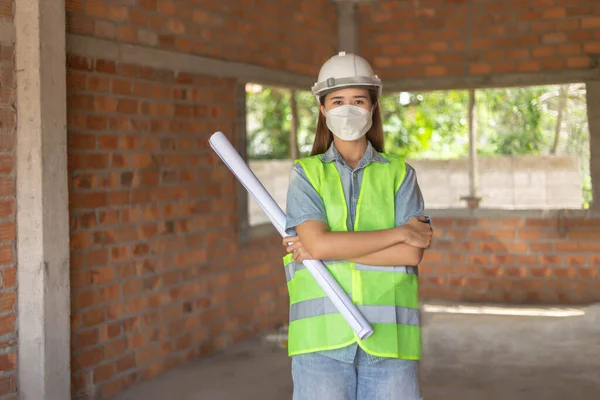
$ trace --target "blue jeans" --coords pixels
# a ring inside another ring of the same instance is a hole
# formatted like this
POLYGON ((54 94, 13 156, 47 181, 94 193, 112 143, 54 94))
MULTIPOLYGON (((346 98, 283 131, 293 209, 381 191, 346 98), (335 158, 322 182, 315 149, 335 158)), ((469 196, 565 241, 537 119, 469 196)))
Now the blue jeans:
POLYGON ((400 359, 386 359, 373 363, 368 362, 367 354, 359 347, 353 363, 345 363, 317 353, 304 354, 292 357, 292 376, 294 385, 293 400, 421 400, 418 375, 419 361, 400 359))

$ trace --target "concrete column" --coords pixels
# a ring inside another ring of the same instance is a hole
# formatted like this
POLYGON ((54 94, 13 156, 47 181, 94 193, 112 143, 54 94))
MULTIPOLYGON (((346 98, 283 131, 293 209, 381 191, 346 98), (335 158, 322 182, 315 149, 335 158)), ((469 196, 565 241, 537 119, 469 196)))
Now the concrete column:
POLYGON ((339 51, 345 51, 345 52, 358 54, 359 50, 359 45, 358 28, 356 18, 356 5, 354 1, 336 0, 338 8, 338 47, 339 51))
POLYGON ((592 202, 591 209, 600 213, 600 107, 597 106, 600 101, 600 81, 586 82, 587 102, 587 112, 590 131, 590 173, 592 177, 592 202))
POLYGON ((65 0, 17 0, 15 4, 17 103, 17 203, 18 315, 19 337, 18 366, 19 397, 25 400, 70 399, 70 310, 68 191, 67 174, 66 123, 66 77, 65 0))

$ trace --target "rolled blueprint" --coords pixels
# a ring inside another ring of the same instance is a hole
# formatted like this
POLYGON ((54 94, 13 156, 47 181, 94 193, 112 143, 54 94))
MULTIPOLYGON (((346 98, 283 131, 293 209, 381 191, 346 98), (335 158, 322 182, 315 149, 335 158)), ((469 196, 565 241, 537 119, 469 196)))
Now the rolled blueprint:
MULTIPOLYGON (((211 147, 261 207, 282 237, 290 236, 285 232, 286 216, 282 210, 251 170, 223 133, 219 131, 213 134, 209 141, 211 147)), ((306 260, 302 262, 340 313, 360 339, 365 339, 372 334, 373 330, 369 323, 329 272, 321 260, 306 260)))

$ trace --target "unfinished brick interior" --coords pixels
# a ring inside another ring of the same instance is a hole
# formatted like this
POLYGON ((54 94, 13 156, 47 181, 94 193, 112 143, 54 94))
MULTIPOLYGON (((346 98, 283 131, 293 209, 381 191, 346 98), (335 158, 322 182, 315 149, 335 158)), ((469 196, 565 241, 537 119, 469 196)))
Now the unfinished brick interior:
MULTIPOLYGON (((71 320, 71 383, 73 399, 106 399, 131 386, 285 323, 288 303, 281 257, 284 253, 277 234, 243 234, 239 203, 244 194, 229 171, 208 147, 209 135, 222 129, 235 144, 243 143, 240 99, 247 77, 230 73, 244 69, 202 70, 206 59, 246 66, 257 82, 278 83, 269 73, 284 72, 290 85, 301 86, 315 79, 320 65, 338 50, 338 6, 331 0, 263 1, 66 0, 68 207, 69 212, 71 320), (198 62, 173 66, 167 58, 183 54, 198 62), (132 50, 148 56, 135 59, 123 55, 132 50)), ((396 90, 463 88, 488 85, 558 83, 583 80, 593 83, 600 79, 597 62, 600 52, 600 4, 594 0, 431 0, 397 1, 385 0, 356 5, 360 54, 369 59, 387 86, 396 90)), ((419 271, 424 299, 519 303, 588 303, 600 301, 600 218, 596 212, 517 215, 456 214, 434 209, 435 241, 419 271)), ((0 0, 0 359, 0 398, 17 398, 17 317, 15 183, 16 108, 14 1, 0 0)), ((600 157, 600 119, 591 115, 592 157, 600 157)), ((595 192, 600 185, 600 173, 597 163, 591 167, 595 192)))

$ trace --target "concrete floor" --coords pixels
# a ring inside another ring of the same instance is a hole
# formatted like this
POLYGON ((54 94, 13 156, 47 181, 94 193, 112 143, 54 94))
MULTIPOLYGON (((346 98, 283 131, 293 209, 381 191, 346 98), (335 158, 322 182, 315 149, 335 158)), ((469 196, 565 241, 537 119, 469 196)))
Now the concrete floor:
MULTIPOLYGON (((590 307, 569 309, 584 311, 584 315, 567 317, 484 315, 425 311, 423 332, 424 358, 421 364, 422 394, 425 400, 561 400, 567 398, 577 400, 600 400, 600 305, 590 307)), ((284 350, 261 338, 257 338, 209 359, 198 361, 120 394, 115 400, 156 400, 160 399, 199 400, 260 399, 265 400, 291 399, 292 389, 290 374, 290 362, 284 350)), ((503 308, 503 312, 526 311, 525 307, 503 308)), ((549 312, 551 308, 543 308, 542 312, 549 312)), ((481 308, 470 311, 480 312, 481 308)))

